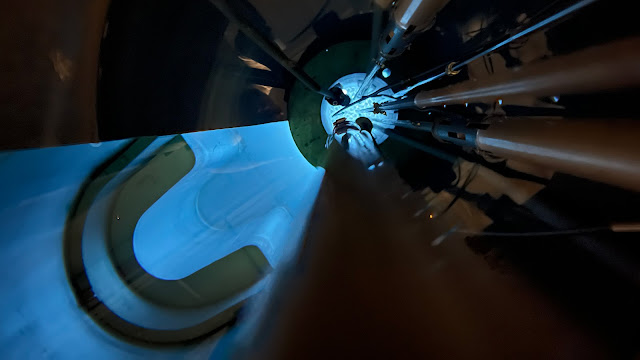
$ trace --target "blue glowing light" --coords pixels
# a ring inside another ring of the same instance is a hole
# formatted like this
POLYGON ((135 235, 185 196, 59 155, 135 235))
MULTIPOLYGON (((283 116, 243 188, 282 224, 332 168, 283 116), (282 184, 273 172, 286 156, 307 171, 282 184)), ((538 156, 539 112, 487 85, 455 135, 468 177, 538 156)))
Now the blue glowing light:
POLYGON ((134 251, 139 262, 148 272, 161 279, 174 280, 183 278, 240 248, 252 245, 258 246, 273 267, 277 265, 285 248, 291 247, 290 230, 299 222, 303 222, 315 199, 319 187, 303 191, 312 183, 317 183, 324 173, 308 163, 299 151, 293 139, 287 121, 255 126, 194 133, 182 135, 195 155, 196 164, 192 170, 149 208, 139 220, 134 236, 134 251), (173 209, 181 209, 178 214, 173 209))
MULTIPOLYGON (((380 103, 389 99, 382 97, 373 97, 349 107, 336 116, 335 113, 341 109, 341 106, 333 106, 323 99, 320 110, 322 123, 325 130, 328 135, 333 134, 333 123, 337 120, 344 118, 348 121, 354 122, 360 117, 365 117, 371 120, 377 126, 372 130, 372 134, 379 145, 389 137, 378 127, 389 128, 393 128, 393 125, 386 125, 385 122, 390 122, 398 120, 398 112, 388 111, 386 115, 380 114, 375 114, 370 111, 366 112, 363 110, 372 108, 374 102, 380 103)), ((349 94, 356 94, 367 74, 361 73, 357 73, 342 77, 335 82, 331 87, 340 86, 345 93, 349 94)), ((370 87, 365 93, 367 94, 388 85, 381 78, 374 78, 370 87)), ((389 89, 380 94, 394 96, 393 90, 389 89)))
MULTIPOLYGON (((295 146, 287 121, 248 127, 211 131, 183 135, 195 157, 195 166, 141 216, 133 237, 136 258, 158 263, 145 263, 153 273, 168 278, 178 278, 240 246, 239 241, 252 242, 265 254, 272 266, 277 266, 281 258, 295 249, 313 205, 324 173, 307 162, 295 146)), ((12 341, 5 344, 3 351, 25 358, 41 358, 45 348, 49 357, 110 359, 131 357, 155 358, 165 356, 162 352, 141 348, 108 338, 98 325, 89 321, 86 313, 73 300, 64 260, 67 218, 79 193, 94 171, 131 144, 131 139, 111 142, 0 153, 0 203, 2 238, 0 259, 13 269, 1 279, 3 334, 12 341), (65 325, 63 335, 56 323, 65 325)), ((125 284, 111 261, 104 241, 96 241, 93 248, 85 247, 84 240, 110 234, 108 220, 119 216, 111 213, 111 197, 119 193, 119 185, 157 156, 159 151, 174 136, 163 136, 154 140, 101 188, 89 210, 82 234, 84 261, 89 251, 102 250, 103 262, 86 261, 86 272, 93 289, 94 274, 103 282, 103 289, 109 289, 99 299, 110 309, 123 309, 122 319, 144 328, 171 329, 185 321, 197 325, 225 307, 212 306, 202 309, 179 309, 162 312, 163 316, 154 316, 165 307, 137 307, 142 300, 125 284)), ((231 305, 245 300, 266 285, 261 282, 253 288, 238 293, 238 299, 229 299, 231 305)))

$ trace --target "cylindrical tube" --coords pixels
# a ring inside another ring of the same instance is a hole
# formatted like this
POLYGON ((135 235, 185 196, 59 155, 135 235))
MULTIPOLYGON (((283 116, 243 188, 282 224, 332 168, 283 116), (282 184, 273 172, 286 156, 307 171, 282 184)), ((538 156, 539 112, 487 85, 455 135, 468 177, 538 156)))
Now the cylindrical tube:
POLYGON ((369 88, 373 82, 373 80, 375 76, 380 69, 380 65, 376 64, 374 64, 374 66, 370 71, 363 81, 363 82, 354 96, 353 99, 356 100, 360 99, 369 88))
MULTIPOLYGON (((415 97, 415 106, 421 108, 451 104, 459 104, 471 102, 493 102, 503 97, 526 94, 536 96, 547 96, 567 94, 581 94, 590 92, 628 88, 640 85, 640 38, 632 38, 594 47, 571 54, 557 57, 529 65, 517 70, 493 76, 485 81, 468 81, 440 89, 420 92, 415 97)), ((406 108, 406 103, 390 102, 380 106, 384 110, 392 110, 406 108)))
POLYGON ((401 28, 406 30, 412 27, 417 31, 423 31, 431 26, 437 14, 450 0, 401 0, 398 4, 397 8, 394 12, 393 17, 393 21, 401 28))
POLYGON ((558 171, 640 192, 640 121, 613 119, 582 119, 578 120, 550 118, 502 118, 493 120, 487 130, 478 130, 476 141, 478 149, 500 157, 525 161, 558 171))
POLYGON ((474 102, 493 102, 502 97, 525 94, 536 96, 545 96, 583 93, 632 87, 640 84, 640 38, 630 39, 594 47, 568 55, 560 56, 524 67, 518 70, 499 75, 493 76, 486 81, 469 81, 451 86, 446 88, 422 92, 416 95, 415 103, 420 108, 448 104, 474 102))
POLYGON ((433 24, 438 11, 442 9, 449 0, 401 0, 395 10, 385 31, 380 39, 380 47, 379 58, 375 61, 379 64, 383 64, 386 60, 400 56, 410 45, 414 37, 418 34, 430 28, 433 24))
MULTIPOLYGON (((380 110, 398 110, 405 109, 416 108, 415 101, 415 96, 411 96, 404 99, 389 102, 380 104, 380 110)), ((370 108, 363 110, 366 112, 374 111, 374 108, 370 108)))
POLYGON ((640 232, 640 223, 615 223, 610 226, 610 229, 615 232, 640 232))
MULTIPOLYGON (((374 62, 373 67, 369 72, 362 85, 357 92, 354 98, 356 100, 363 96, 376 74, 384 65, 387 60, 400 56, 410 45, 414 37, 421 32, 429 29, 432 25, 439 10, 447 4, 449 0, 401 0, 393 14, 389 23, 385 31, 379 40, 379 55, 374 57, 374 62)), ((375 13, 374 15, 374 25, 375 23, 375 13)), ((376 38, 371 38, 374 42, 376 38)))

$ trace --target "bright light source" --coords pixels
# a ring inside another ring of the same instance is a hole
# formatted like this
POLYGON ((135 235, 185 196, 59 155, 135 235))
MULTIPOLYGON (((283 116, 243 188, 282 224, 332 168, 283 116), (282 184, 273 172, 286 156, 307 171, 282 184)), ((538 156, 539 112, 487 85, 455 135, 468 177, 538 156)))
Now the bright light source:
MULTIPOLYGON (((366 110, 372 108, 374 102, 380 103, 385 101, 389 98, 371 97, 360 102, 345 109, 338 114, 335 114, 344 107, 340 106, 333 106, 323 99, 320 109, 322 124, 327 134, 329 135, 333 134, 333 125, 335 121, 344 118, 349 122, 354 122, 361 117, 365 117, 372 121, 375 125, 371 133, 379 145, 389 137, 381 128, 392 128, 395 126, 390 124, 398 119, 398 112, 388 111, 386 115, 374 113, 366 110)), ((356 73, 342 77, 332 84, 329 88, 338 86, 344 94, 352 95, 356 94, 366 74, 360 73, 356 73)), ((375 91, 388 85, 380 78, 374 77, 371 85, 369 91, 375 91)), ((387 89, 380 94, 390 96, 394 95, 393 90, 387 89)))
POLYGON ((370 171, 374 170, 376 166, 375 165, 371 165, 368 169, 370 171))
POLYGON ((382 72, 382 76, 385 78, 388 78, 391 74, 391 70, 389 68, 385 68, 382 72))
POLYGON ((430 214, 429 217, 431 219, 433 219, 434 215, 433 217, 433 214, 430 214))
POLYGON ((503 104, 503 100, 501 99, 499 99, 498 102, 499 105, 502 105, 503 104))

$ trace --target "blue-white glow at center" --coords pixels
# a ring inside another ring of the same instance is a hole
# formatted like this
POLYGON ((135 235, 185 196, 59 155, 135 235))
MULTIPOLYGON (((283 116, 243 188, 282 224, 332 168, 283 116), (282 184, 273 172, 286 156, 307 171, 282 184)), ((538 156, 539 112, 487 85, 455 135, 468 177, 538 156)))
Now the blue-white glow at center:
MULTIPOLYGON (((345 118, 349 121, 354 121, 360 117, 365 117, 371 120, 377 126, 373 128, 372 135, 378 143, 382 143, 388 136, 379 128, 392 128, 395 126, 384 124, 398 120, 398 113, 394 111, 387 111, 387 115, 378 114, 374 114, 370 111, 366 112, 364 110, 372 108, 374 102, 380 103, 393 100, 387 97, 379 96, 367 99, 355 105, 351 106, 337 115, 333 115, 344 107, 340 106, 333 106, 323 99, 321 107, 321 117, 324 128, 328 135, 333 133, 333 124, 337 119, 345 118)), ((353 97, 357 92, 363 81, 366 76, 364 73, 355 73, 343 77, 337 80, 331 87, 337 86, 341 87, 344 93, 351 97, 352 102, 357 101, 353 97)), ((373 79, 370 88, 365 91, 365 94, 369 94, 387 85, 385 81, 377 77, 373 79)), ((383 92, 381 94, 393 96, 394 92, 390 89, 383 92)))

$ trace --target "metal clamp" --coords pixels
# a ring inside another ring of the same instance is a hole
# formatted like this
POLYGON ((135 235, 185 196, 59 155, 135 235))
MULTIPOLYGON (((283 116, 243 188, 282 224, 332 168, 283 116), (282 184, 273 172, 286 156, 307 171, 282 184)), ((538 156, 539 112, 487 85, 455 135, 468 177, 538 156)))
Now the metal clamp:
POLYGON ((460 73, 461 70, 454 70, 453 67, 458 63, 454 62, 451 62, 447 67, 445 71, 445 74, 449 76, 454 76, 460 73))

